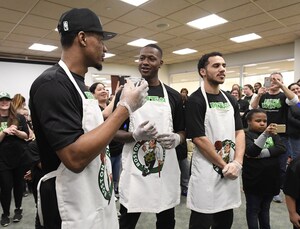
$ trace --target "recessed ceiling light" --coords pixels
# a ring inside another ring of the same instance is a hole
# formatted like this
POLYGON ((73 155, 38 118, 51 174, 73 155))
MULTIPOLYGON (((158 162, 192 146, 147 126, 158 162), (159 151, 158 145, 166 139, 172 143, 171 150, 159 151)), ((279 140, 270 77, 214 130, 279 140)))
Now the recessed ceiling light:
POLYGON ((193 53, 197 52, 197 50, 186 48, 184 49, 173 51, 174 54, 184 55, 193 53))
POLYGON ((218 25, 223 24, 229 21, 225 20, 227 19, 222 18, 215 14, 211 14, 211 15, 194 20, 187 23, 187 25, 188 25, 195 28, 199 29, 203 29, 211 27, 218 25))
POLYGON ((28 48, 28 49, 33 50, 41 51, 50 52, 58 48, 57 46, 47 45, 36 43, 35 43, 28 48))
POLYGON ((289 58, 291 59, 287 59, 287 61, 294 61, 296 59, 293 58, 289 58))
POLYGON ((96 77, 95 80, 97 80, 101 81, 102 80, 106 80, 106 78, 102 77, 96 77))
POLYGON ((133 61, 137 63, 139 62, 139 59, 137 59, 135 60, 133 61))
POLYGON ((134 41, 127 43, 127 45, 141 47, 143 47, 149 44, 153 44, 158 42, 155 41, 142 38, 141 38, 139 39, 138 39, 134 41))
POLYGON ((121 0, 121 1, 131 5, 138 6, 145 3, 146 2, 150 0, 121 0))
POLYGON ((262 37, 254 33, 251 33, 249 34, 244 35, 231 38, 229 39, 232 41, 237 42, 235 43, 240 43, 249 41, 259 39, 262 37))
POLYGON ((109 58, 115 56, 115 54, 109 53, 105 53, 104 59, 105 58, 109 58))

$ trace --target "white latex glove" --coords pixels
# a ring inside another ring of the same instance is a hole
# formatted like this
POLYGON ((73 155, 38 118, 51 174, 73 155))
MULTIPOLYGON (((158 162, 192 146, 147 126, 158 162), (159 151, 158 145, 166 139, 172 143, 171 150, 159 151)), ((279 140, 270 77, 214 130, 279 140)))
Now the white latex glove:
POLYGON ((242 168, 242 165, 238 162, 235 160, 232 162, 227 164, 222 171, 223 174, 225 178, 231 179, 234 180, 239 176, 242 168))
POLYGON ((150 123, 149 121, 146 121, 142 123, 133 131, 132 135, 136 142, 138 141, 145 140, 149 140, 154 139, 157 133, 157 131, 154 123, 150 123))
POLYGON ((166 134, 162 134, 157 136, 157 141, 161 144, 163 148, 167 149, 171 149, 174 148, 180 144, 180 135, 176 133, 168 133, 166 134))
POLYGON ((147 81, 143 80, 139 85, 140 86, 135 86, 134 83, 129 80, 128 79, 126 84, 125 84, 121 94, 119 103, 117 104, 126 107, 128 111, 130 114, 138 109, 146 102, 146 98, 148 94, 147 91, 149 90, 147 81))

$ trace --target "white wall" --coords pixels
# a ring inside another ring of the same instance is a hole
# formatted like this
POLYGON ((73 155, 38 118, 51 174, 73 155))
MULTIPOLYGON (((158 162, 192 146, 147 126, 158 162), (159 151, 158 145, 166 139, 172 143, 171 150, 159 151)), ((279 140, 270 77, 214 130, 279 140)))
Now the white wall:
POLYGON ((1 77, 0 91, 4 91, 9 93, 12 97, 18 93, 22 94, 26 99, 26 103, 28 104, 29 94, 29 90, 32 83, 44 70, 50 67, 50 65, 31 64, 7 62, 0 62, 0 79, 1 77))

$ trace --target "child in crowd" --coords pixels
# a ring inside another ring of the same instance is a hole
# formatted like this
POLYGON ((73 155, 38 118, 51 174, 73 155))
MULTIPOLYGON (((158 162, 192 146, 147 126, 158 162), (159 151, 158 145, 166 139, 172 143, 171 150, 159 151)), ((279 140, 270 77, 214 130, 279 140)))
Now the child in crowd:
POLYGON ((277 124, 272 123, 267 127, 267 116, 265 111, 260 109, 253 109, 248 112, 246 118, 248 125, 248 130, 246 133, 246 147, 243 166, 243 171, 242 175, 244 192, 246 199, 246 215, 248 227, 250 229, 257 229, 259 228, 270 229, 270 215, 269 211, 273 196, 279 194, 280 190, 279 167, 278 155, 285 153, 285 147, 281 141, 279 136, 276 132, 277 124))
POLYGON ((286 173, 286 178, 283 189, 285 196, 287 208, 289 213, 289 217, 294 229, 299 228, 300 228, 300 157, 298 157, 292 161, 288 167, 286 173))

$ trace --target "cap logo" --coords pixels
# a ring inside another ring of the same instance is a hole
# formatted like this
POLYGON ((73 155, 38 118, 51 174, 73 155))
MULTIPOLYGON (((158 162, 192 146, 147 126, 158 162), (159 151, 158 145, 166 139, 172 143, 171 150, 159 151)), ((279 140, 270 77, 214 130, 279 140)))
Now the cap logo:
POLYGON ((68 31, 69 30, 68 21, 63 21, 63 29, 64 31, 68 31))

